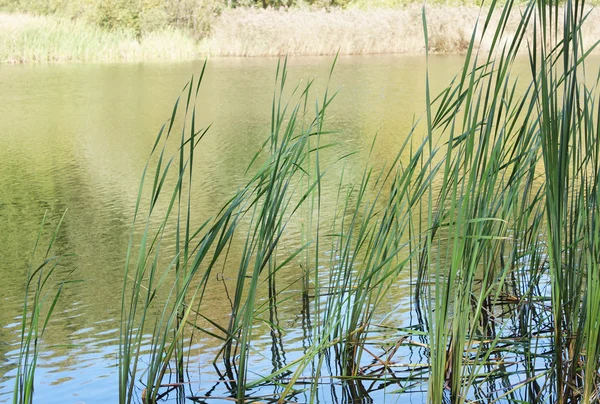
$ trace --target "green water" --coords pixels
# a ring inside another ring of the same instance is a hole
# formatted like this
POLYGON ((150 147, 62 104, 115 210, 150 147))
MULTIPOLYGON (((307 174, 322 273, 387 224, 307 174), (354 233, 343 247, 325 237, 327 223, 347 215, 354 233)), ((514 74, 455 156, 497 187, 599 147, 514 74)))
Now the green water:
MULTIPOLYGON (((44 211, 54 223, 66 208, 66 218, 56 242, 57 252, 78 254, 67 263, 77 269, 73 277, 83 281, 65 289, 46 336, 37 376, 36 401, 42 403, 105 403, 117 401, 117 348, 121 282, 126 246, 140 176, 159 126, 168 118, 174 101, 187 80, 202 69, 202 61, 172 64, 0 66, 0 296, 0 402, 10 402, 20 324, 19 315, 28 258, 44 211)), ((244 171, 269 132, 270 112, 277 59, 211 59, 199 96, 198 110, 202 123, 213 125, 199 149, 194 197, 195 218, 209 217, 244 180, 244 171)), ((359 152, 349 160, 348 182, 357 177, 366 162, 375 134, 378 138, 370 160, 381 166, 395 157, 399 146, 424 109, 425 57, 390 56, 340 57, 330 87, 340 91, 328 114, 327 129, 340 130, 329 137, 340 144, 336 153, 359 152)), ((316 78, 315 95, 322 95, 333 59, 328 57, 290 59, 288 80, 292 88, 298 81, 316 78)), ((433 89, 442 87, 462 66, 461 56, 432 57, 431 72, 433 89)), ((210 364, 218 345, 200 339, 195 347, 195 379, 215 377, 210 364)), ((227 322, 227 304, 217 282, 209 292, 205 308, 215 314, 215 321, 227 322)), ((287 329, 302 346, 302 329, 294 319, 296 308, 290 303, 287 329)), ((409 308, 400 291, 393 297, 400 321, 409 308)), ((325 209, 324 218, 334 213, 325 209)), ((335 178, 339 171, 330 173, 335 178)))

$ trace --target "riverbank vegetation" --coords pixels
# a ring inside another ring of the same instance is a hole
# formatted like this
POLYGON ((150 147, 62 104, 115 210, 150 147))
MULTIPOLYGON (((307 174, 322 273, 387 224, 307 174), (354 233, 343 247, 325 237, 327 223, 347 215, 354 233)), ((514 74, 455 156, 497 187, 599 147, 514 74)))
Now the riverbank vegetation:
POLYGON ((199 56, 198 44, 191 38, 179 30, 167 29, 150 33, 138 39, 132 32, 124 30, 108 31, 81 21, 45 16, 35 16, 24 14, 0 14, 0 61, 7 63, 64 62, 107 62, 126 61, 179 60, 192 59, 199 56))
MULTIPOLYGON (((170 393, 205 402, 212 398, 186 391, 186 355, 196 338, 213 338, 222 342, 213 364, 222 377, 216 388, 232 401, 317 402, 326 389, 332 402, 339 392, 342 402, 370 401, 371 394, 415 394, 426 389, 428 402, 583 403, 599 402, 600 330, 600 237, 600 96, 597 70, 586 72, 586 56, 597 43, 585 44, 580 33, 588 14, 579 2, 547 6, 540 1, 517 11, 511 3, 482 16, 468 46, 463 69, 439 95, 431 94, 427 79, 425 115, 403 139, 396 158, 381 170, 367 165, 359 182, 350 185, 341 180, 332 201, 325 198, 321 188, 336 164, 343 164, 345 157, 326 165, 324 157, 336 145, 328 142, 327 110, 335 95, 329 90, 312 102, 311 82, 286 96, 286 62, 278 69, 269 136, 249 166, 249 180, 213 218, 192 223, 194 148, 208 132, 198 127, 193 103, 202 79, 188 83, 169 120, 161 130, 143 178, 127 256, 120 345, 121 403, 130 403, 141 394, 147 402, 156 402, 170 393), (221 276, 231 308, 229 324, 221 324, 203 308, 204 292, 221 276), (409 280, 412 323, 399 327, 389 310, 382 309, 389 292, 409 280), (281 310, 296 303, 305 343, 299 351, 290 346, 281 310), (522 50, 529 56, 531 77, 512 77, 512 64, 522 50), (321 206, 332 203, 338 212, 327 222, 320 215, 321 206), (483 53, 475 48, 492 29, 491 49, 483 53), (512 11, 521 15, 512 35, 505 34, 512 11), (258 350, 255 345, 264 332, 271 341, 271 350, 258 350), (273 366, 268 370, 252 368, 263 360, 273 366), (163 239, 177 238, 166 250, 163 239), (531 24, 534 28, 532 40, 526 35, 531 24), (497 17, 497 27, 487 24, 497 17)), ((430 26, 423 12, 425 39, 430 26)))
MULTIPOLYGON (((60 1, 24 1, 0 0, 0 62, 16 63, 68 61, 107 61, 188 60, 211 56, 273 56, 296 55, 373 54, 391 53, 422 54, 425 49, 420 17, 420 5, 384 0, 368 7, 360 1, 284 2, 263 2, 203 1, 191 0, 176 2, 115 0, 78 2, 60 1)), ((476 5, 434 3, 427 6, 429 21, 429 51, 433 53, 466 53, 472 32, 466 28, 474 25, 482 10, 476 5)), ((582 31, 583 38, 591 40, 600 37, 600 12, 591 9, 586 26, 582 31)), ((506 27, 506 35, 513 35, 519 21, 518 12, 513 12, 506 27)), ((488 51, 493 37, 489 36, 477 45, 488 51)), ((499 24, 496 17, 490 23, 499 24)))
MULTIPOLYGON (((198 403, 222 399, 237 402, 343 402, 372 401, 371 395, 427 394, 427 403, 597 403, 600 399, 600 125, 600 95, 598 69, 587 71, 587 55, 599 43, 582 41, 582 26, 588 23, 583 3, 569 1, 563 6, 532 2, 519 10, 512 2, 483 14, 468 43, 462 71, 438 94, 431 94, 427 70, 425 113, 407 134, 402 132, 396 158, 381 168, 366 164, 360 182, 347 184, 344 177, 346 157, 325 158, 337 145, 329 140, 327 110, 338 94, 328 89, 316 97, 311 81, 288 92, 286 61, 278 65, 269 134, 248 167, 248 178, 212 218, 195 217, 193 202, 196 150, 211 129, 199 123, 195 105, 204 72, 187 84, 156 139, 141 180, 129 242, 123 284, 119 347, 119 401, 154 403, 172 395, 198 403), (213 362, 221 377, 205 396, 189 387, 202 381, 188 379, 189 354, 199 338, 216 340, 222 347, 213 362), (398 326, 389 307, 389 291, 409 286, 410 324, 398 326), (231 307, 224 325, 205 306, 205 290, 220 286, 231 307), (521 51, 529 58, 530 75, 513 76, 513 63, 521 51), (291 306, 301 327, 291 334, 281 311, 291 306), (338 182, 332 199, 325 196, 322 185, 331 180, 338 182), (325 203, 337 207, 330 221, 320 215, 325 203), (506 34, 511 14, 520 13, 513 33, 506 34), (490 30, 492 39, 486 52, 477 49, 490 30), (270 349, 257 349, 257 340, 270 342, 270 349)), ((422 13, 425 47, 429 48, 429 19, 422 13)))

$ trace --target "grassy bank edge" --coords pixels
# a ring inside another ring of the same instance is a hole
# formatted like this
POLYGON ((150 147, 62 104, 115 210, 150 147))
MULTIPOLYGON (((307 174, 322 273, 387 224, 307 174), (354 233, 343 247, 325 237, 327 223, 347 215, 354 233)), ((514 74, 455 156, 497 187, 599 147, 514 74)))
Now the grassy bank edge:
MULTIPOLYGON (((95 62, 128 62, 193 60, 213 56, 257 57, 263 56, 303 55, 403 54, 423 54, 425 50, 420 14, 421 5, 412 5, 402 8, 310 10, 306 9, 269 9, 241 8, 224 11, 213 24, 210 36, 196 40, 191 33, 175 28, 166 28, 150 32, 142 36, 126 30, 105 30, 94 24, 52 16, 0 13, 0 63, 95 62)), ((463 53, 467 51, 471 33, 463 27, 473 26, 479 15, 487 10, 472 6, 426 5, 429 49, 431 53, 450 54, 463 53)), ((600 12, 591 10, 583 35, 584 41, 600 37, 600 12)), ((514 29, 519 19, 518 10, 514 10, 507 25, 507 38, 514 29)), ((490 47, 492 38, 482 39, 480 47, 490 47)))

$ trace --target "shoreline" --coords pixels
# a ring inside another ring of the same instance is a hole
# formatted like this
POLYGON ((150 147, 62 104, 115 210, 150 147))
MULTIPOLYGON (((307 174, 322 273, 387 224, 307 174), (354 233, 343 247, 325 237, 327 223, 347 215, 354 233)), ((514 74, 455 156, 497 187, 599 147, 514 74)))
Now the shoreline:
MULTIPOLYGON (((358 9, 342 10, 264 9, 242 8, 226 10, 214 20, 209 37, 198 40, 183 30, 169 27, 137 37, 131 32, 120 30, 107 31, 93 24, 59 17, 11 13, 0 13, 0 63, 101 62, 183 61, 215 57, 315 56, 336 55, 398 54, 419 55, 426 53, 421 16, 422 6, 410 5, 399 9, 358 9)), ((426 8, 430 54, 461 54, 466 52, 474 26, 482 13, 481 8, 470 6, 451 6, 433 5, 426 8)), ((590 43, 600 36, 600 11, 593 9, 582 30, 584 41, 590 43)), ((507 37, 510 39, 520 15, 515 8, 507 24, 507 37)), ((479 49, 484 51, 490 47, 492 39, 487 33, 479 42, 479 49)), ((498 23, 497 18, 491 21, 492 25, 498 23)))

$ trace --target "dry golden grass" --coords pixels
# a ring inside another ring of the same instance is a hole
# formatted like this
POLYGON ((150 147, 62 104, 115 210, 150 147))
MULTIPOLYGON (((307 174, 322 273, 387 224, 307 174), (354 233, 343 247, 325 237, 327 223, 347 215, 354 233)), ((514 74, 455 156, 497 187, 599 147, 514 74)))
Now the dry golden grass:
MULTIPOLYGON (((225 11, 215 24, 207 44, 210 54, 221 56, 333 55, 339 50, 340 54, 423 53, 425 49, 420 5, 412 5, 401 9, 302 10, 298 9, 283 10, 269 9, 237 9, 225 11)), ((427 7, 426 12, 428 24, 430 51, 437 53, 460 53, 466 51, 475 22, 482 11, 478 7, 433 5, 427 7)), ((590 41, 600 39, 600 12, 594 9, 584 30, 584 37, 590 41)), ((507 39, 519 20, 518 10, 515 10, 508 25, 507 39)), ((492 39, 486 36, 481 43, 482 49, 489 48, 492 39)))

